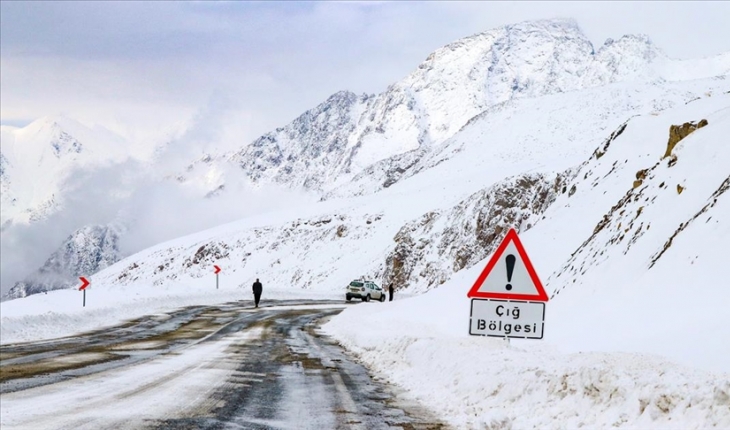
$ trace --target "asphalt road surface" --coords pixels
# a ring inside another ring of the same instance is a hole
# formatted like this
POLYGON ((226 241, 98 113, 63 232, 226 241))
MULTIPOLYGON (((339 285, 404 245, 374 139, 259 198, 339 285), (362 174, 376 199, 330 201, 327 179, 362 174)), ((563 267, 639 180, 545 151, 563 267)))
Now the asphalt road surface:
MULTIPOLYGON (((393 388, 375 379, 330 339, 316 329, 325 320, 343 309, 342 302, 312 301, 271 301, 255 310, 249 300, 217 306, 188 307, 170 313, 147 316, 116 327, 57 340, 0 346, 0 425, 2 429, 265 429, 446 429, 426 411, 399 398, 393 388)), ((357 306, 375 306, 379 303, 362 303, 357 306)))

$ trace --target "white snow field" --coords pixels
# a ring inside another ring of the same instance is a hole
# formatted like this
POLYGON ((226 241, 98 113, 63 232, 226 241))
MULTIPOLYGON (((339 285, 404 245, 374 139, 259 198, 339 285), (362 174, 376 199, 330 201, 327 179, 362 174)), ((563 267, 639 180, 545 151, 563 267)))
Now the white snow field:
MULTIPOLYGON (((261 182, 296 187, 309 184, 322 200, 256 215, 147 248, 87 277, 92 281, 84 309, 80 291, 61 290, 0 302, 0 344, 65 336, 180 307, 251 298, 250 285, 258 276, 264 284, 264 298, 344 298, 344 288, 354 277, 397 283, 397 301, 352 305, 323 327, 371 369, 456 428, 730 428, 730 257, 726 256, 730 243, 730 57, 727 53, 704 60, 669 61, 643 37, 626 37, 594 51, 572 23, 522 24, 467 38, 436 51, 411 75, 382 94, 362 99, 341 92, 295 121, 234 153, 202 158, 180 181, 196 181, 228 162, 261 182), (469 289, 508 227, 516 228, 549 295, 544 339, 514 341, 469 336, 469 289), (666 158, 670 127, 704 120, 708 123, 682 139, 666 158), (224 268, 216 291, 213 264, 224 268)), ((225 177, 215 176, 214 187, 224 189, 225 177)))

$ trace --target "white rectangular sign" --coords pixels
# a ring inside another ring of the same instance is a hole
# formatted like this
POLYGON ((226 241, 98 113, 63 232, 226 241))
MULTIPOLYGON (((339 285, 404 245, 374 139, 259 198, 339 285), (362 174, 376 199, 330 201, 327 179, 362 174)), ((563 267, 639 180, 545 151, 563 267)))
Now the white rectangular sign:
POLYGON ((472 299, 471 303, 470 326, 470 334, 505 338, 542 339, 544 326, 545 303, 507 300, 479 299, 472 299))

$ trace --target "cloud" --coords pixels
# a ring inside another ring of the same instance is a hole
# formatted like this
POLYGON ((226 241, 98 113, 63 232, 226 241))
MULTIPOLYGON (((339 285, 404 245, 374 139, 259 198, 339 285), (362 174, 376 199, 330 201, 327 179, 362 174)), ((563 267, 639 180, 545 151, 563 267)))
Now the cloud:
POLYGON ((216 197, 204 198, 198 188, 178 184, 170 180, 162 180, 133 161, 76 175, 70 190, 63 201, 63 209, 42 221, 31 224, 18 224, 7 226, 2 231, 1 251, 2 255, 0 288, 3 294, 17 282, 39 268, 73 231, 86 225, 95 224, 120 223, 127 228, 120 241, 121 253, 128 255, 159 243, 253 215, 285 208, 296 203, 313 202, 313 197, 280 189, 274 186, 254 187, 234 175, 235 169, 231 166, 225 191, 216 197))
POLYGON ((210 99, 207 105, 196 114, 188 129, 177 138, 170 141, 165 150, 159 154, 160 160, 153 164, 133 159, 109 166, 77 170, 59 187, 64 191, 60 198, 61 210, 41 221, 30 224, 13 224, 3 227, 0 245, 0 295, 44 264, 47 259, 73 231, 87 225, 116 223, 125 227, 119 243, 122 254, 129 255, 159 243, 253 215, 290 207, 294 204, 312 202, 314 197, 307 194, 284 190, 274 186, 253 186, 237 166, 225 163, 202 167, 215 170, 217 180, 225 184, 223 191, 212 197, 204 197, 211 189, 191 180, 183 184, 176 181, 173 176, 186 171, 187 164, 204 153, 234 145, 228 139, 238 133, 224 126, 229 120, 228 115, 236 110, 236 104, 225 95, 219 94, 210 99))

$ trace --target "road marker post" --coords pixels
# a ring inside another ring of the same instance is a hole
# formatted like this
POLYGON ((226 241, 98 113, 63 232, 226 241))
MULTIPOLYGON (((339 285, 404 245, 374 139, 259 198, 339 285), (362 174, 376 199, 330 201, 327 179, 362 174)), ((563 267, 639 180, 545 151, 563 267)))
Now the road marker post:
POLYGON ((219 266, 215 265, 214 266, 215 269, 214 272, 216 276, 216 289, 220 288, 219 287, 219 272, 221 272, 221 268, 219 266))
POLYGON ((86 289, 90 284, 90 282, 84 277, 80 277, 78 278, 82 281, 82 285, 79 288, 79 290, 83 291, 83 307, 85 307, 86 289))
POLYGON ((467 294, 471 301, 469 334, 503 338, 509 343, 509 338, 538 339, 543 338, 546 303, 549 299, 515 230, 511 228, 467 294))

